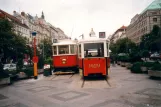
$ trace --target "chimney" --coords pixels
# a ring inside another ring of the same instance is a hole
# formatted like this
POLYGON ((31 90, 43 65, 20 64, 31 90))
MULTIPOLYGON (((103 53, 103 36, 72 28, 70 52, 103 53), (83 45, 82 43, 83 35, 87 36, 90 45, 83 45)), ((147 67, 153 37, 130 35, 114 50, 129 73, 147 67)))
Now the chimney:
POLYGON ((25 16, 25 12, 21 12, 21 15, 24 16, 25 16))

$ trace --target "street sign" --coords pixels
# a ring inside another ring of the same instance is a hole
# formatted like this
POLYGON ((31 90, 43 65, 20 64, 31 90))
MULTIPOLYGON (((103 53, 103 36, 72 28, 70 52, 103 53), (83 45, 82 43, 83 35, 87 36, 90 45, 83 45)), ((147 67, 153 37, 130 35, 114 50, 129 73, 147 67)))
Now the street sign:
POLYGON ((105 37, 105 32, 99 32, 99 38, 105 38, 106 36, 105 37))
POLYGON ((38 56, 34 56, 32 60, 34 63, 38 63, 38 56))

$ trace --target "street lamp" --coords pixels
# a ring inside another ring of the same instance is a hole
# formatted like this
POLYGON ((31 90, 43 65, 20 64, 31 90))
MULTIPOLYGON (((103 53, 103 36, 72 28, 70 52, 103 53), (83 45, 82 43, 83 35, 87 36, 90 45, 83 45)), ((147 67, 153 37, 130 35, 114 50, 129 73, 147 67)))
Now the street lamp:
POLYGON ((37 68, 38 58, 36 55, 36 35, 37 33, 36 32, 32 32, 32 36, 34 37, 34 44, 33 42, 34 54, 33 58, 34 66, 34 79, 37 79, 38 77, 38 72, 37 68))

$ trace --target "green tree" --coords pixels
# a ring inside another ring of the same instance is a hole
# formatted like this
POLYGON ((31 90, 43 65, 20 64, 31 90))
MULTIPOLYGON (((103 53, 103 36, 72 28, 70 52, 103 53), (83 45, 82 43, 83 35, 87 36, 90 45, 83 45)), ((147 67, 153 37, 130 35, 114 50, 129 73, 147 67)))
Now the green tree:
POLYGON ((41 44, 39 44, 40 49, 42 50, 42 54, 43 54, 45 59, 52 56, 52 41, 48 39, 43 39, 45 40, 42 40, 41 44))
POLYGON ((154 24, 153 29, 150 33, 143 36, 141 40, 140 47, 141 50, 145 50, 144 49, 154 52, 158 52, 161 51, 161 34, 159 26, 155 25, 154 24))
POLYGON ((127 38, 122 38, 124 39, 118 39, 120 40, 116 41, 117 42, 112 44, 111 43, 110 48, 113 54, 124 53, 129 53, 129 51, 132 51, 136 49, 137 48, 136 44, 131 41, 131 40, 127 38))
POLYGON ((19 34, 15 34, 14 31, 13 27, 13 23, 9 21, 6 19, 0 19, 0 46, 1 52, 0 54, 3 54, 4 55, 2 59, 3 63, 7 63, 6 60, 15 59, 17 62, 17 59, 21 58, 22 59, 24 55, 25 54, 29 54, 29 51, 26 44, 27 44, 26 38, 22 36, 19 34))

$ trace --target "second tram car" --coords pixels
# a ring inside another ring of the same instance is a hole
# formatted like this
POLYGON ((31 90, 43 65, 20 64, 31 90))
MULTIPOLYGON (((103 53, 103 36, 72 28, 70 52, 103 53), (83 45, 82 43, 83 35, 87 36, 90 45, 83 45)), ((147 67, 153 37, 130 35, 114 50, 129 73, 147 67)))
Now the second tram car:
POLYGON ((68 39, 66 40, 57 40, 53 43, 52 47, 53 53, 53 60, 54 72, 59 71, 67 71, 71 70, 77 73, 78 72, 79 72, 78 66, 78 62, 77 47, 77 41, 68 39))
POLYGON ((109 41, 107 39, 103 39, 99 38, 100 39, 84 40, 79 41, 78 46, 78 51, 79 63, 79 67, 82 72, 82 76, 85 77, 95 75, 101 75, 107 77, 107 76, 109 73, 110 64, 109 51, 109 41))

